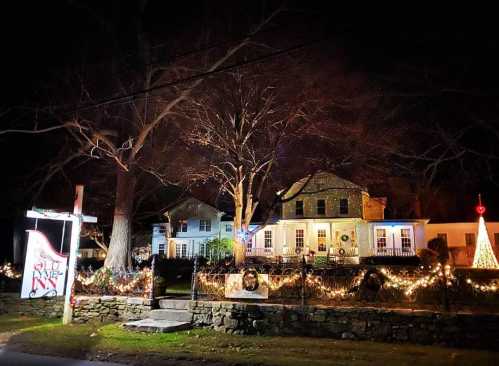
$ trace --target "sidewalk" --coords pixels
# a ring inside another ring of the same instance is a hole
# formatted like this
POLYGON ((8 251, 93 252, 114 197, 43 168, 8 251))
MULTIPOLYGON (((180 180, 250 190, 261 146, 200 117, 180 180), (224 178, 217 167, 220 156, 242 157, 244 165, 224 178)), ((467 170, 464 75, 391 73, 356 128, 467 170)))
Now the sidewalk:
POLYGON ((20 352, 10 351, 4 348, 0 348, 0 365, 30 366, 106 366, 125 366, 122 364, 112 363, 96 361, 78 360, 73 359, 49 356, 34 355, 20 352))

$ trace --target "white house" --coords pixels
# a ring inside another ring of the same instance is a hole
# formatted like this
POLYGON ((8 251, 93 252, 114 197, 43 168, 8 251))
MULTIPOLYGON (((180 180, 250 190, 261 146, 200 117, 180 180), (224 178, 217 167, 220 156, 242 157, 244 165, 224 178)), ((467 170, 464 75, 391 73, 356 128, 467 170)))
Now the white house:
POLYGON ((427 220, 384 220, 384 213, 386 199, 371 197, 365 188, 331 174, 323 172, 315 175, 312 179, 305 178, 295 183, 284 198, 285 202, 282 208, 282 218, 275 223, 266 226, 257 233, 247 251, 247 256, 281 256, 285 258, 303 253, 321 257, 326 257, 344 263, 358 263, 364 258, 394 256, 404 257, 415 256, 418 249, 426 247, 424 228, 427 220))
POLYGON ((233 221, 223 220, 225 213, 195 198, 191 197, 177 204, 165 212, 164 216, 168 219, 169 223, 159 223, 153 225, 152 250, 152 254, 166 255, 170 258, 176 257, 185 258, 189 258, 195 255, 207 256, 207 250, 206 243, 213 239, 232 238, 233 221))
MULTIPOLYGON (((285 196, 280 219, 264 226, 255 234, 246 251, 247 257, 281 257, 284 261, 303 254, 324 257, 343 263, 359 263, 363 258, 395 256, 400 257, 415 256, 418 249, 426 247, 424 227, 428 220, 384 220, 386 198, 371 197, 366 189, 330 173, 323 172, 317 174, 312 178, 304 178, 294 184, 285 196)), ((169 257, 189 257, 195 254, 206 255, 206 241, 215 238, 232 238, 232 221, 222 221, 224 213, 211 206, 191 197, 165 213, 172 225, 156 224, 153 233, 153 253, 166 252, 169 257)))

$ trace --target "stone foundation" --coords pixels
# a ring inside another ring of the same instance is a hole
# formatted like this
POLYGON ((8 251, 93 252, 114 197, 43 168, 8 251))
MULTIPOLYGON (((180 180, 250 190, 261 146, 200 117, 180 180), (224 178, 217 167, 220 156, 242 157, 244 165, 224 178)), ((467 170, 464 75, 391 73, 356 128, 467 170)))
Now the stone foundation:
POLYGON ((338 308, 315 306, 306 306, 303 311, 300 306, 224 302, 192 301, 190 307, 195 325, 211 327, 218 331, 235 334, 284 335, 293 336, 297 335, 390 342, 405 342, 463 347, 496 349, 499 339, 499 315, 476 315, 468 313, 446 314, 440 312, 398 309, 364 308, 338 308))
POLYGON ((73 314, 73 321, 81 323, 92 321, 110 321, 133 320, 141 320, 149 317, 149 313, 152 308, 152 300, 139 297, 113 296, 103 296, 99 297, 93 296, 77 296, 75 300, 75 306, 73 314))
MULTIPOLYGON (((138 297, 112 296, 75 296, 75 306, 73 314, 73 321, 82 323, 90 321, 110 321, 133 320, 139 320, 147 318, 152 307, 151 300, 138 297)), ((15 293, 0 293, 0 314, 7 313, 54 318, 61 317, 63 313, 64 297, 51 298, 25 299, 20 299, 19 294, 15 293)))
POLYGON ((61 317, 63 313, 64 297, 28 299, 20 299, 20 295, 17 293, 0 293, 0 314, 10 313, 8 314, 30 315, 42 317, 53 318, 61 317))

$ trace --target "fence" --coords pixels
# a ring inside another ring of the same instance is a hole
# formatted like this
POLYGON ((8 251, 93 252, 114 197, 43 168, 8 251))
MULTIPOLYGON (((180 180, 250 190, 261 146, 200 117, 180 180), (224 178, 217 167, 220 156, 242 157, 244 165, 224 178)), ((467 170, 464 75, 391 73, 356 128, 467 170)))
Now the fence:
POLYGON ((102 268, 95 271, 91 268, 87 268, 79 271, 75 279, 75 291, 77 294, 92 295, 113 295, 132 296, 151 297, 152 283, 153 279, 152 272, 149 268, 121 270, 114 271, 108 268, 102 268))
MULTIPOLYGON (((269 288, 268 300, 249 300, 254 301, 274 303, 299 304, 350 305, 388 307, 403 307, 444 310, 466 310, 495 312, 499 311, 499 271, 484 271, 469 269, 453 269, 448 266, 437 265, 429 268, 402 266, 383 267, 379 266, 356 266, 321 269, 314 269, 309 266, 295 266, 287 267, 282 265, 256 269, 258 273, 268 274, 268 282, 264 284, 269 288)), ((201 298, 216 300, 224 300, 225 284, 225 274, 238 272, 234 269, 220 268, 204 268, 197 276, 198 292, 201 298)))

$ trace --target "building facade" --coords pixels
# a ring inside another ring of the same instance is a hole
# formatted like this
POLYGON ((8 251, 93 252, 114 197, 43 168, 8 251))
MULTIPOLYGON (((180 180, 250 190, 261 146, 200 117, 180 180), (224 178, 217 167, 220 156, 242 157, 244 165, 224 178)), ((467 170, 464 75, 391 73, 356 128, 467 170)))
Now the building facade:
POLYGON ((208 256, 207 248, 207 244, 210 240, 217 239, 232 238, 232 231, 233 225, 232 221, 223 220, 225 213, 195 198, 191 197, 179 203, 164 213, 169 223, 159 223, 153 225, 152 246, 152 254, 156 254, 165 255, 169 258, 190 258, 196 255, 204 256, 208 256))
MULTIPOLYGON (((415 256, 418 249, 426 247, 424 227, 428 220, 384 220, 384 211, 386 204, 386 198, 371 197, 366 189, 330 173, 323 172, 302 179, 294 184, 283 198, 281 219, 261 227, 257 224, 252 225, 251 229, 258 229, 246 249, 246 257, 278 257, 284 261, 295 259, 304 255, 308 257, 323 258, 342 263, 358 263, 364 258, 393 256, 404 257, 415 256)), ((205 243, 215 238, 232 238, 233 222, 221 220, 225 213, 194 198, 190 198, 175 206, 164 214, 171 224, 156 224, 153 228, 153 254, 164 254, 170 257, 191 257, 195 255, 208 256, 205 243)))
POLYGON ((427 220, 384 220, 384 213, 386 198, 371 197, 366 189, 330 173, 323 172, 310 177, 306 177, 295 183, 283 198, 282 218, 275 223, 266 226, 257 232, 247 249, 247 256, 281 256, 285 259, 304 254, 344 263, 359 263, 363 258, 374 257, 398 256, 405 257, 415 256, 418 249, 425 247, 424 226, 427 220))

